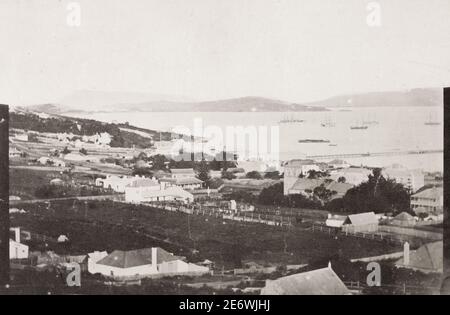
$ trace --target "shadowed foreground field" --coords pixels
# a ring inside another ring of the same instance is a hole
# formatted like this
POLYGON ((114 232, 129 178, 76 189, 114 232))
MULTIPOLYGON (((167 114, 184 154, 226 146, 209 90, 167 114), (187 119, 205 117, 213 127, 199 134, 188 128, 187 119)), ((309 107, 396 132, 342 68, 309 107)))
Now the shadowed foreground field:
MULTIPOLYGON (((379 255, 402 250, 400 247, 381 242, 342 236, 337 237, 296 227, 284 228, 252 223, 246 223, 224 220, 207 216, 199 216, 164 211, 148 207, 131 205, 109 201, 92 201, 87 203, 78 201, 61 201, 48 204, 22 205, 28 214, 13 214, 12 219, 13 226, 20 226, 27 230, 52 237, 57 237, 62 234, 67 235, 71 242, 66 245, 52 245, 56 251, 74 254, 83 254, 96 250, 132 249, 155 246, 161 246, 178 255, 182 255, 193 261, 199 261, 206 258, 215 262, 217 267, 233 268, 241 266, 244 261, 264 262, 268 264, 296 264, 322 262, 338 257, 345 259, 379 255)), ((43 244, 34 244, 37 248, 43 244)))

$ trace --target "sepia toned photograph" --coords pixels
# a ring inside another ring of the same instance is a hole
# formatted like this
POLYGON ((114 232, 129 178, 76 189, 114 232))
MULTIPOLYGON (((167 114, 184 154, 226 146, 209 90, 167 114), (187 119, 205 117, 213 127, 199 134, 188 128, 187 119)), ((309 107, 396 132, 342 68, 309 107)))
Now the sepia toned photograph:
POLYGON ((210 312, 224 310, 273 311, 277 295, 450 295, 445 244, 447 208, 444 198, 445 103, 450 102, 450 1, 446 0, 131 0, 4 0, 0 1, 0 235, 0 295, 178 295, 173 309, 210 312))

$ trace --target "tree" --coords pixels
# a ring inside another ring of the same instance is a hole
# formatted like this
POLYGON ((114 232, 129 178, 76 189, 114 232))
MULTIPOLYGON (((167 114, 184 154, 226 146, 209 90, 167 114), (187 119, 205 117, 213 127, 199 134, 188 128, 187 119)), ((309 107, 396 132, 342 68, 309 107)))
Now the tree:
POLYGON ((222 171, 221 178, 224 179, 231 180, 236 178, 236 175, 231 172, 227 171, 222 171))
POLYGON ((69 147, 65 147, 63 151, 62 152, 63 156, 64 155, 71 153, 71 151, 67 148, 69 147))
POLYGON ((323 184, 313 189, 313 196, 320 201, 321 204, 323 205, 329 202, 331 198, 335 193, 336 195, 336 191, 332 191, 328 190, 323 184))
POLYGON ((264 176, 264 178, 276 180, 280 179, 280 175, 279 171, 274 171, 270 172, 266 172, 264 176))
POLYGON ((253 179, 262 179, 262 177, 260 173, 256 171, 251 171, 246 174, 246 178, 253 179))
POLYGON ((198 178, 204 182, 208 182, 210 178, 209 172, 209 168, 208 163, 204 160, 202 160, 199 165, 198 168, 199 173, 198 174, 198 178))
POLYGON ((340 183, 346 183, 346 178, 342 176, 338 178, 337 182, 340 183))
POLYGON ((134 168, 132 174, 134 176, 139 176, 152 178, 154 175, 153 171, 149 168, 147 167, 143 167, 145 168, 134 168))
POLYGON ((86 149, 82 148, 79 150, 79 153, 83 155, 88 155, 88 153, 86 149))
POLYGON ((382 176, 381 169, 374 169, 371 175, 368 176, 368 181, 364 182, 357 186, 347 191, 346 195, 343 198, 344 207, 351 212, 354 213, 373 211, 377 213, 384 212, 409 211, 410 207, 410 196, 408 190, 401 184, 392 179, 387 179, 382 176))

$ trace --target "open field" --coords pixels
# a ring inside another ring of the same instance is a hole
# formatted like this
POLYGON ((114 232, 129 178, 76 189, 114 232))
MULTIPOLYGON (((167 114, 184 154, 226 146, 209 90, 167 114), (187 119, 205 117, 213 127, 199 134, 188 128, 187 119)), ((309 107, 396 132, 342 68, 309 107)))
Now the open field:
POLYGON ((12 216, 12 224, 33 232, 55 237, 64 234, 69 236, 71 243, 65 250, 71 253, 85 253, 95 250, 131 249, 154 246, 161 246, 179 255, 183 255, 194 261, 202 260, 207 258, 214 261, 218 267, 232 268, 239 267, 246 261, 263 261, 268 264, 296 264, 327 260, 337 256, 348 259, 384 254, 401 250, 398 246, 368 240, 342 236, 335 238, 328 235, 310 232, 297 227, 285 228, 275 227, 252 223, 232 222, 214 218, 162 211, 148 207, 131 205, 109 201, 95 201, 87 202, 59 201, 50 205, 36 204, 19 206, 30 213, 24 214, 16 214, 12 216))

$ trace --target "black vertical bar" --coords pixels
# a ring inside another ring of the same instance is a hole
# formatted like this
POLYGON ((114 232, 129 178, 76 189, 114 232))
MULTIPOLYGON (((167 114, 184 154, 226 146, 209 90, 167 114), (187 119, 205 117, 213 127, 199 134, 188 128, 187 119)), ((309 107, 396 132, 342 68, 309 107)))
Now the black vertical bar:
POLYGON ((9 276, 10 267, 9 258, 9 230, 10 226, 9 217, 9 110, 7 105, 0 105, 0 285, 8 284, 10 279, 9 276))
POLYGON ((445 294, 450 294, 450 230, 449 201, 450 187, 449 189, 450 180, 450 176, 448 168, 450 164, 450 87, 444 89, 444 186, 444 242, 444 261, 443 265, 444 269, 444 278, 446 278, 443 284, 443 290, 445 294))

